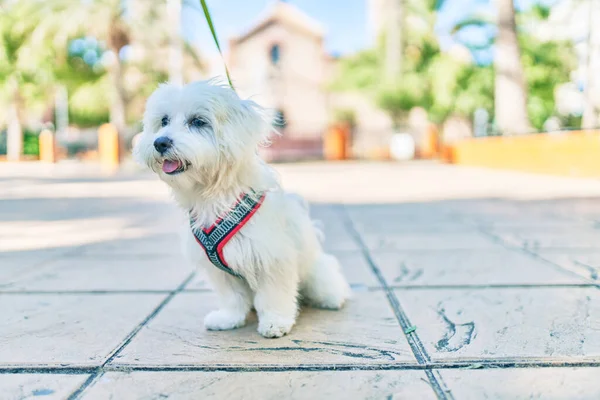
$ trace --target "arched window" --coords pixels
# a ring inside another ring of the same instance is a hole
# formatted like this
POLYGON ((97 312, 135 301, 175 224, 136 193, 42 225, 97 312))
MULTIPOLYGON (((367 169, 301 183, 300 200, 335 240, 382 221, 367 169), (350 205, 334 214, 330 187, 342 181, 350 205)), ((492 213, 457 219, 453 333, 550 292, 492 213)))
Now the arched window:
POLYGON ((281 54, 280 53, 280 46, 277 44, 275 44, 271 47, 270 52, 270 59, 272 64, 274 65, 278 65, 278 62, 279 64, 281 54))

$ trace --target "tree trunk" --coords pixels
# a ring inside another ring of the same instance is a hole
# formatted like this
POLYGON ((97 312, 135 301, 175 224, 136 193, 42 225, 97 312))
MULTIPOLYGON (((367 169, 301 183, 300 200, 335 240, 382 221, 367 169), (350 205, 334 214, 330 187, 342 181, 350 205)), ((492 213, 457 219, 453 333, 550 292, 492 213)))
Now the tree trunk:
POLYGON ((110 121, 115 127, 121 137, 125 134, 127 123, 126 119, 127 99, 127 94, 124 85, 124 66, 120 57, 120 50, 130 43, 129 33, 122 19, 120 12, 115 15, 111 21, 109 32, 109 46, 115 57, 115 61, 109 70, 111 85, 111 89, 110 121))
POLYGON ((584 92, 584 107, 582 119, 582 128, 591 129, 598 127, 598 115, 594 99, 594 90, 596 86, 595 77, 596 72, 594 67, 597 61, 597 45, 595 23, 594 17, 597 7, 594 1, 589 1, 588 20, 587 50, 586 65, 586 78, 584 92))
POLYGON ((387 0, 388 4, 387 11, 388 11, 386 31, 385 42, 385 75, 388 82, 395 83, 399 80, 402 70, 403 41, 402 34, 403 17, 404 7, 403 0, 387 0))
POLYGON ((127 126, 126 121, 126 102, 127 102, 125 89, 123 83, 123 67, 117 53, 117 60, 111 68, 110 71, 110 77, 112 89, 111 98, 111 102, 109 110, 110 116, 110 121, 116 128, 120 135, 124 134, 127 126))
POLYGON ((181 32, 181 0, 167 0, 167 13, 171 27, 170 26, 169 71, 169 82, 176 85, 183 85, 183 44, 181 32))
POLYGON ((515 13, 513 0, 498 0, 498 34, 496 42, 496 50, 494 59, 495 71, 495 111, 498 128, 502 134, 523 134, 531 130, 527 114, 527 93, 516 30, 515 13))
POLYGON ((12 98, 8 107, 7 114, 7 160, 12 161, 19 161, 23 153, 23 144, 24 140, 23 135, 23 131, 21 121, 20 109, 22 100, 20 95, 18 83, 15 79, 10 79, 8 82, 8 88, 11 93, 12 91, 12 98))
POLYGON ((15 97, 11 103, 8 110, 7 144, 7 161, 19 161, 23 152, 23 133, 18 110, 18 99, 15 97))

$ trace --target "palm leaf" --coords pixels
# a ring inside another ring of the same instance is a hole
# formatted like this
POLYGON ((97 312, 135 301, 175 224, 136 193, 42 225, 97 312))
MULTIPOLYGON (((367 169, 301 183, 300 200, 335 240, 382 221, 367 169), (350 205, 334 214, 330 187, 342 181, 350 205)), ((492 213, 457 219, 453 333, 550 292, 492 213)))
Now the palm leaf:
POLYGON ((464 29, 468 27, 488 27, 493 25, 496 23, 492 19, 487 17, 481 16, 472 16, 460 21, 452 28, 451 33, 455 34, 464 29))

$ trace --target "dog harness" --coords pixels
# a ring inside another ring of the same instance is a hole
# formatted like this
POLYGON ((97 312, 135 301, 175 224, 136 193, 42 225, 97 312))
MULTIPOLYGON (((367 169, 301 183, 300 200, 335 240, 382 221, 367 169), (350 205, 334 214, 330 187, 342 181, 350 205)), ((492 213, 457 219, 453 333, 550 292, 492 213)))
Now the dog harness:
POLYGON ((194 226, 196 221, 190 211, 190 223, 191 229, 196 241, 204 250, 208 258, 214 266, 231 275, 239 278, 243 278, 241 275, 231 269, 224 258, 223 251, 224 247, 231 239, 250 219, 262 204, 266 196, 266 192, 254 192, 244 194, 231 210, 216 220, 214 224, 207 228, 198 229, 194 226))

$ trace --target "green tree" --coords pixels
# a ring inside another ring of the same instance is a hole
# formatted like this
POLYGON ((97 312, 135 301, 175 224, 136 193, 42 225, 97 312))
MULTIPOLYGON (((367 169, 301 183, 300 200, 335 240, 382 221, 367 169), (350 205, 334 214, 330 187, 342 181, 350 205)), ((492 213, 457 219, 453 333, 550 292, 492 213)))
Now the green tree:
MULTIPOLYGON (((85 125, 104 121, 108 112, 110 122, 123 134, 132 115, 138 118, 143 107, 143 99, 159 82, 167 80, 170 56, 169 52, 175 35, 170 22, 167 18, 167 0, 138 0, 125 2, 121 0, 54 0, 50 1, 30 0, 18 0, 19 9, 28 9, 27 13, 15 13, 12 6, 5 14, 19 21, 26 20, 30 28, 23 36, 23 41, 37 52, 51 53, 50 61, 32 63, 33 69, 43 67, 51 71, 56 83, 67 88, 70 99, 70 114, 85 125), (92 42, 83 53, 72 50, 73 42, 92 42), (94 56, 90 62, 90 54, 94 56)), ((187 69, 204 70, 204 64, 196 48, 184 42, 181 47, 187 69)))
POLYGON ((106 66, 110 82, 109 90, 110 104, 110 122, 122 133, 126 128, 126 114, 127 94, 125 88, 125 64, 121 51, 130 44, 130 30, 125 19, 126 3, 120 0, 99 0, 87 1, 57 0, 42 2, 34 0, 20 0, 37 3, 38 7, 33 17, 38 23, 33 36, 41 39, 36 44, 40 46, 47 46, 51 41, 57 54, 59 62, 65 63, 68 58, 68 45, 71 39, 85 35, 94 37, 98 40, 106 43, 108 54, 106 58, 109 61, 106 66))
POLYGON ((529 117, 533 126, 538 130, 542 130, 546 121, 556 114, 556 100, 555 89, 561 84, 569 82, 571 73, 575 67, 576 58, 572 43, 564 41, 558 41, 544 42, 529 35, 522 35, 520 41, 523 52, 523 62, 529 94, 527 106, 529 117))
POLYGON ((19 2, 6 2, 0 6, 0 99, 5 105, 7 125, 7 156, 9 160, 18 160, 23 152, 23 131, 22 122, 26 108, 39 104, 40 100, 45 97, 52 86, 52 75, 46 66, 49 62, 51 54, 45 49, 34 49, 30 44, 29 40, 36 26, 35 21, 29 18, 33 10, 32 5, 19 2))
MULTIPOLYGON (((403 2, 403 7, 406 23, 402 31, 402 65, 400 77, 392 82, 381 79, 387 69, 387 43, 384 36, 376 48, 367 50, 341 61, 333 86, 334 90, 359 90, 372 96, 377 103, 390 114, 396 126, 401 125, 409 110, 418 106, 426 109, 432 121, 441 122, 449 115, 456 112, 470 114, 476 109, 467 109, 469 102, 464 99, 458 103, 454 100, 469 79, 464 78, 477 76, 477 70, 471 67, 463 60, 458 60, 447 54, 441 52, 435 30, 437 14, 443 5, 442 1, 428 0, 420 1, 412 0, 403 2), (463 86, 458 84, 463 81, 463 86)), ((485 85, 473 86, 484 88, 485 85)))
MULTIPOLYGON (((517 78, 516 90, 506 92, 495 90, 515 66, 512 61, 507 69, 499 65, 481 65, 440 50, 434 27, 441 3, 430 0, 421 2, 413 1, 406 3, 406 9, 412 23, 407 25, 404 31, 403 69, 401 78, 395 86, 383 81, 385 47, 379 46, 365 51, 341 61, 333 87, 337 90, 359 90, 372 96, 375 101, 392 116, 396 124, 400 124, 408 111, 417 105, 426 108, 431 121, 441 123, 452 114, 470 118, 477 108, 484 108, 495 118, 501 131, 508 133, 520 133, 530 130, 524 128, 522 115, 515 119, 505 117, 505 122, 522 128, 507 129, 501 123, 497 111, 504 108, 498 102, 506 103, 521 90, 517 78)), ((571 42, 543 41, 535 36, 535 32, 522 29, 518 31, 519 61, 524 70, 527 120, 537 129, 542 129, 545 121, 555 113, 555 88, 562 83, 568 82, 575 58, 571 42)), ((534 26, 548 17, 550 9, 537 5, 526 10, 519 10, 516 16, 519 26, 534 26)), ((486 32, 498 32, 494 18, 482 16, 470 16, 458 24, 454 30, 457 40, 462 29, 475 26, 481 28, 486 32)), ((490 36, 488 43, 462 43, 472 51, 474 57, 480 51, 491 52, 497 38, 495 34, 490 36)), ((497 51, 494 58, 501 57, 497 51)))
POLYGON ((70 41, 68 47, 68 53, 66 62, 55 66, 56 80, 65 87, 69 96, 68 103, 68 115, 69 123, 77 126, 86 127, 98 126, 109 121, 109 99, 106 92, 109 85, 106 69, 101 62, 106 53, 106 48, 104 44, 98 41, 93 37, 80 37, 70 41))
MULTIPOLYGON (((501 40, 500 34, 502 30, 498 27, 496 36, 491 37, 490 42, 475 47, 474 50, 491 49, 495 46, 494 62, 495 84, 495 115, 498 130, 502 133, 524 133, 531 130, 530 126, 541 131, 546 120, 555 114, 555 90, 558 85, 568 82, 576 59, 572 42, 566 41, 545 41, 536 36, 536 30, 519 29, 517 33, 520 67, 514 62, 515 51, 512 47, 512 36, 508 51, 506 42, 501 40), (526 99, 524 110, 527 114, 527 126, 521 111, 522 103, 520 99, 526 99), (509 62, 503 62, 507 57, 502 51, 510 52, 509 62), (526 95, 522 95, 521 80, 523 82, 526 95), (522 67, 524 76, 516 70, 522 67)), ((537 26, 546 21, 550 14, 550 8, 541 4, 534 4, 531 8, 517 11, 516 18, 519 27, 537 26)), ((497 25, 489 18, 473 16, 466 19, 457 25, 455 32, 474 26, 489 28, 497 25)))

